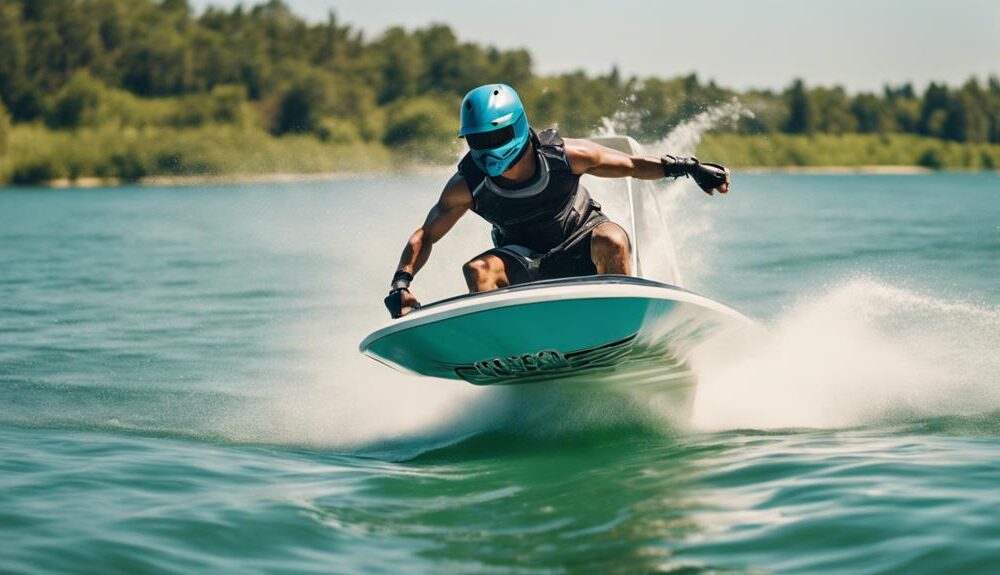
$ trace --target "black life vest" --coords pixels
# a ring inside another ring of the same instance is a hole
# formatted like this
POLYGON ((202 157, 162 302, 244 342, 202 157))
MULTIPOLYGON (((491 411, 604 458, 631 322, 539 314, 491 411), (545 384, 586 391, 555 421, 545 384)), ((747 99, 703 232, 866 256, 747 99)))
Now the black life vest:
POLYGON ((563 140, 555 129, 549 129, 536 134, 532 129, 530 137, 539 161, 537 173, 531 180, 514 188, 501 187, 478 168, 468 153, 459 163, 458 172, 464 179, 473 197, 473 211, 494 225, 494 242, 497 246, 509 244, 521 245, 542 254, 565 246, 592 229, 603 218, 599 206, 579 182, 580 176, 574 174, 566 158, 563 140))

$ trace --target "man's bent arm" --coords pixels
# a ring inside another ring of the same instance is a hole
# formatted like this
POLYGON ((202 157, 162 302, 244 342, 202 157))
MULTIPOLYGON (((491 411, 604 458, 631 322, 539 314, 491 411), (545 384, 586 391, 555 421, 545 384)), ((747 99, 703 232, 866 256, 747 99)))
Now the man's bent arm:
POLYGON ((566 156, 574 174, 589 174, 600 177, 630 177, 646 180, 654 180, 666 177, 691 176, 701 189, 710 195, 714 192, 728 193, 730 177, 729 170, 719 164, 703 163, 692 157, 677 157, 666 155, 661 157, 630 155, 583 139, 565 139, 565 148, 566 156))
POLYGON ((440 240, 472 206, 472 198, 464 179, 457 172, 447 183, 438 201, 428 214, 423 225, 411 235, 401 256, 397 270, 414 275, 423 267, 430 255, 433 244, 440 240))
POLYGON ((651 180, 664 178, 663 166, 660 158, 652 156, 635 156, 597 144, 588 140, 566 138, 565 143, 565 150, 572 169, 575 174, 589 174, 600 177, 633 177, 638 179, 651 180))

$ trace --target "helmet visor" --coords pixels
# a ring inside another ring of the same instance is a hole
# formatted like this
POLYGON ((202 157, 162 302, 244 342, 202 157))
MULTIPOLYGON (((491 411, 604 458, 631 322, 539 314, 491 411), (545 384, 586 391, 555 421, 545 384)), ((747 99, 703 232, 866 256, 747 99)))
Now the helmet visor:
POLYGON ((482 150, 498 148, 510 142, 514 137, 514 131, 513 126, 508 126, 497 130, 470 134, 465 136, 469 148, 475 150, 482 150))

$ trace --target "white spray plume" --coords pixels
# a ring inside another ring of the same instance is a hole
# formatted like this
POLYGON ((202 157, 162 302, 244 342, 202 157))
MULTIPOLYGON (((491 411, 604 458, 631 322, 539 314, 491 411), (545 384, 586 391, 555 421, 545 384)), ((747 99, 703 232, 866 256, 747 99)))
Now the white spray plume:
POLYGON ((839 427, 869 424, 885 418, 906 418, 975 413, 1000 409, 1000 354, 995 353, 1000 339, 1000 309, 948 301, 865 278, 852 280, 805 299, 778 318, 768 330, 736 341, 718 341, 700 350, 696 362, 700 384, 693 422, 700 428, 711 430, 739 428, 839 427))
MULTIPOLYGON (((702 288, 699 281, 709 267, 711 256, 711 243, 702 241, 711 231, 711 220, 709 210, 713 201, 720 201, 720 198, 709 198, 700 192, 688 178, 682 178, 658 187, 654 200, 660 218, 660 229, 655 233, 670 234, 674 253, 663 256, 676 258, 684 286, 696 290, 702 288)), ((652 155, 693 155, 704 134, 717 127, 734 123, 744 117, 753 117, 753 113, 734 98, 727 102, 714 106, 679 124, 661 139, 651 142, 641 142, 645 153, 652 155)), ((641 120, 635 111, 628 107, 624 107, 609 118, 602 119, 602 126, 594 133, 599 136, 618 135, 629 135, 627 130, 634 129, 641 120)), ((734 186, 738 191, 738 174, 734 179, 734 186)), ((712 158, 702 158, 708 162, 712 158)))
POLYGON ((693 155, 702 139, 705 133, 721 125, 728 124, 734 124, 742 118, 751 118, 755 115, 734 98, 730 101, 710 108, 683 122, 670 131, 665 137, 658 141, 645 145, 646 149, 653 154, 693 155))

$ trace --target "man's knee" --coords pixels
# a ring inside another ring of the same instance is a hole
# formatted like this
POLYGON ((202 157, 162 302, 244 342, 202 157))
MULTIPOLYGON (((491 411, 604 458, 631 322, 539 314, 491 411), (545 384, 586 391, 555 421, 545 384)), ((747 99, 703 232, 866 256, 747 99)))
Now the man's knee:
POLYGON ((496 256, 489 255, 478 257, 468 262, 463 265, 463 273, 467 279, 481 279, 496 274, 502 264, 496 256))
POLYGON ((591 255, 598 274, 612 274, 631 275, 631 266, 629 260, 629 241, 626 232, 618 225, 610 222, 606 222, 595 229, 591 238, 591 255))
POLYGON ((467 278, 478 277, 487 272, 488 268, 488 264, 481 258, 477 258, 467 262, 463 266, 463 273, 467 278))
POLYGON ((463 265, 463 272, 470 291, 474 292, 491 290, 508 285, 503 262, 499 257, 491 254, 475 258, 463 265))
POLYGON ((608 222, 596 227, 592 236, 592 246, 596 249, 608 253, 627 253, 629 248, 629 239, 627 234, 621 226, 608 222))

